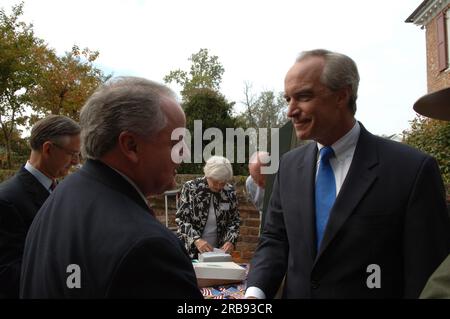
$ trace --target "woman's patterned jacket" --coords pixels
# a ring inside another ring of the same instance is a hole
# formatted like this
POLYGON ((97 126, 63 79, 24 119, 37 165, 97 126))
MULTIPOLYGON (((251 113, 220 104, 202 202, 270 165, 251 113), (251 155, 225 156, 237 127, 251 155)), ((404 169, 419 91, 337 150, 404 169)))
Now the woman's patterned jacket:
POLYGON ((187 182, 182 186, 176 218, 176 222, 178 226, 177 234, 184 244, 187 251, 191 258, 197 258, 198 251, 194 243, 195 240, 201 237, 208 218, 211 198, 212 198, 216 214, 217 228, 217 241, 219 249, 225 242, 230 242, 235 246, 239 235, 240 219, 237 198, 234 186, 227 183, 223 189, 219 192, 213 192, 209 189, 206 177, 201 177, 187 182))

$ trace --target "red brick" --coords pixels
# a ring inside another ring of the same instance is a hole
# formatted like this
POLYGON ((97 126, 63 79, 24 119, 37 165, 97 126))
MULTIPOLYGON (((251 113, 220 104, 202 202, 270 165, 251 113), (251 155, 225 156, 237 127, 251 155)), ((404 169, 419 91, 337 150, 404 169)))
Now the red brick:
POLYGON ((249 243, 257 243, 259 240, 260 239, 256 236, 242 236, 243 241, 249 243))
POLYGON ((248 231, 248 235, 259 236, 259 228, 249 228, 248 231))
POLYGON ((436 17, 430 21, 426 27, 426 42, 427 64, 427 76, 428 92, 431 93, 450 86, 450 72, 446 71, 439 72, 438 67, 438 62, 437 39, 437 28, 436 17))
POLYGON ((248 219, 243 222, 245 222, 245 226, 255 227, 259 227, 260 226, 260 222, 259 219, 248 219))
POLYGON ((242 236, 244 235, 248 235, 250 231, 249 227, 241 227, 240 230, 240 235, 242 236))

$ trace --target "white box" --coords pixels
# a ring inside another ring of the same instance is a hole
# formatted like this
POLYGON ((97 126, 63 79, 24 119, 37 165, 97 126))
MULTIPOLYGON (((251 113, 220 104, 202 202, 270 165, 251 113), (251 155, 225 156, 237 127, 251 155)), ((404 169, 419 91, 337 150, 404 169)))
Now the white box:
POLYGON ((199 286, 202 287, 213 285, 217 285, 233 283, 239 282, 245 279, 246 269, 233 262, 199 262, 193 264, 199 286))
POLYGON ((201 254, 199 254, 198 258, 199 262, 231 262, 232 258, 230 254, 226 253, 223 250, 217 249, 215 247, 214 251, 210 252, 206 252, 201 254))

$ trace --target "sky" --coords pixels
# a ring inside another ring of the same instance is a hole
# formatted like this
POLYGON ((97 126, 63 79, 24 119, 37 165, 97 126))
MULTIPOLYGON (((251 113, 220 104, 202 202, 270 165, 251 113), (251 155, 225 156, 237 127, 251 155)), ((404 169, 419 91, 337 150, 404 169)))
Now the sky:
MULTIPOLYGON (((101 52, 95 65, 109 74, 139 76, 160 82, 172 70, 178 69, 189 70, 188 58, 202 48, 207 48, 211 55, 217 55, 225 70, 220 90, 228 100, 236 102, 235 113, 243 111, 244 82, 251 83, 254 94, 266 90, 283 91, 285 74, 301 51, 322 48, 340 52, 350 56, 357 63, 361 79, 358 96, 356 117, 371 133, 388 135, 399 134, 410 127, 410 121, 416 116, 412 108, 415 101, 426 93, 426 60, 425 31, 413 24, 404 22, 423 0, 339 0, 157 0, 25 0, 23 20, 34 25, 35 33, 60 54, 70 50, 74 44, 101 52)), ((0 6, 8 11, 19 0, 0 0, 0 6)), ((178 93, 180 88, 170 85, 178 93)))

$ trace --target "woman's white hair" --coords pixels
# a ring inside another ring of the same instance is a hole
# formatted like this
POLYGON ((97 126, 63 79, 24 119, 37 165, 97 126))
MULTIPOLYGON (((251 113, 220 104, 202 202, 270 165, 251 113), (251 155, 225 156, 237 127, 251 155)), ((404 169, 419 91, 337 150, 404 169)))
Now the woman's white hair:
POLYGON ((206 162, 204 168, 204 172, 205 176, 219 182, 227 182, 231 181, 233 176, 233 172, 232 167, 230 162, 227 158, 220 156, 211 156, 206 162))

